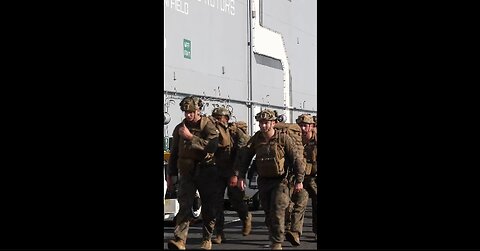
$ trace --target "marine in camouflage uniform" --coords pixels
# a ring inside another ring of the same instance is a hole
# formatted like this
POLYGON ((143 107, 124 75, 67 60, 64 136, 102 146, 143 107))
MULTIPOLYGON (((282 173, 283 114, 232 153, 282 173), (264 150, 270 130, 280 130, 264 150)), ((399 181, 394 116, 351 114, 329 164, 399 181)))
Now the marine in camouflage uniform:
POLYGON ((174 239, 168 242, 168 249, 184 249, 188 235, 190 220, 191 222, 193 216, 191 210, 194 200, 196 190, 199 191, 202 203, 203 237, 201 249, 211 249, 211 240, 213 229, 215 225, 215 218, 218 202, 223 196, 218 190, 218 185, 220 181, 217 168, 215 165, 213 156, 218 146, 218 132, 214 124, 206 117, 200 115, 200 110, 202 107, 202 101, 197 97, 185 97, 180 104, 181 109, 185 114, 185 119, 179 124, 175 128, 173 132, 173 142, 167 172, 167 182, 169 187, 173 187, 172 176, 179 176, 178 180, 179 184, 178 197, 180 208, 176 218, 176 224, 174 232, 174 239))
POLYGON ((316 181, 317 167, 317 137, 315 129, 314 131, 315 122, 313 117, 308 114, 302 114, 297 118, 296 122, 302 130, 302 142, 304 150, 304 155, 306 163, 306 174, 303 182, 305 193, 299 196, 302 193, 293 194, 287 213, 286 227, 291 230, 286 232, 286 238, 294 245, 300 245, 300 237, 302 233, 305 209, 308 201, 308 197, 312 198, 312 213, 313 217, 312 222, 312 230, 314 233, 316 239, 317 229, 317 185, 316 181))
MULTIPOLYGON (((312 130, 313 135, 318 146, 318 137, 317 120, 317 116, 312 116, 313 118, 314 124, 312 130)), ((317 172, 315 175, 315 185, 318 186, 318 168, 317 163, 319 163, 320 156, 317 154, 316 159, 315 165, 317 172)), ((317 239, 317 232, 315 232, 315 239, 317 239)), ((315 149, 315 153, 317 153, 316 150, 315 149)), ((316 198, 318 199, 318 197, 316 198)), ((317 201, 318 204, 318 200, 317 201)))
POLYGON ((295 176, 295 192, 300 192, 303 188, 303 184, 305 164, 302 160, 302 153, 296 150, 295 143, 291 137, 274 129, 277 118, 276 114, 270 110, 263 110, 255 116, 255 120, 259 121, 260 131, 256 133, 251 138, 242 152, 237 158, 234 164, 235 176, 238 176, 238 186, 243 190, 245 186, 245 177, 251 160, 256 155, 257 172, 259 176, 258 181, 259 194, 261 203, 265 213, 265 222, 269 231, 272 249, 282 249, 281 245, 284 240, 285 234, 285 212, 290 200, 288 184, 286 177, 285 159, 289 159, 293 164, 295 176))
MULTIPOLYGON (((236 123, 228 123, 231 114, 229 110, 223 107, 217 107, 212 112, 212 116, 219 131, 219 144, 216 152, 215 153, 216 164, 219 168, 221 181, 218 189, 222 191, 222 196, 226 188, 229 200, 233 208, 237 213, 243 224, 242 232, 244 236, 248 235, 251 230, 251 222, 252 216, 248 211, 248 207, 243 199, 245 195, 245 191, 240 190, 237 186, 233 187, 229 186, 230 180, 234 173, 233 168, 233 163, 236 155, 246 144, 250 138, 245 132, 240 129, 236 123)), ((226 241, 224 230, 224 222, 225 218, 224 213, 224 203, 222 199, 218 205, 215 228, 216 236, 212 239, 212 243, 219 244, 226 241)))
MULTIPOLYGON (((317 123, 316 116, 312 116, 312 121, 308 123, 311 133, 309 133, 307 128, 304 128, 304 124, 300 123, 302 129, 304 141, 304 155, 306 159, 308 169, 308 165, 312 165, 310 174, 306 176, 304 183, 305 188, 309 194, 309 197, 312 198, 312 202, 313 212, 312 211, 313 219, 312 230, 315 234, 315 238, 317 241, 317 227, 318 221, 317 214, 318 204, 317 181, 318 169, 317 164, 319 158, 317 152, 318 141, 317 128, 317 123)), ((305 121, 309 121, 306 118, 305 121)))

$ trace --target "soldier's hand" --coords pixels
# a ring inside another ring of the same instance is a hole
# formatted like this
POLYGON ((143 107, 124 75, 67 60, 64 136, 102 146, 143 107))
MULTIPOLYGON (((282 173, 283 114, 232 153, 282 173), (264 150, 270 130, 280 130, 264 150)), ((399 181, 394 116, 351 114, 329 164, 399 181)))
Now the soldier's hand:
POLYGON ((237 183, 237 187, 242 191, 244 191, 246 186, 244 179, 240 178, 239 178, 237 183))
POLYGON ((193 135, 185 125, 186 124, 182 124, 182 125, 179 129, 179 134, 183 139, 190 140, 193 138, 193 135))
POLYGON ((230 178, 229 185, 230 187, 234 187, 237 186, 238 180, 237 176, 233 176, 230 178))
POLYGON ((303 183, 298 183, 296 184, 295 185, 294 191, 296 192, 296 193, 301 191, 302 189, 303 191, 303 183))

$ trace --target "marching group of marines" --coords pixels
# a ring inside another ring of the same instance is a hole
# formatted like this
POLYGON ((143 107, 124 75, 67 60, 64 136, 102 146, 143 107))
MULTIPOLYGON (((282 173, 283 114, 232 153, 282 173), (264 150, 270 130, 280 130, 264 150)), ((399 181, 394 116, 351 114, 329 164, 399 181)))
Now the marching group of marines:
POLYGON ((174 238, 168 242, 168 248, 184 250, 192 217, 191 209, 197 189, 202 202, 202 217, 203 221, 201 249, 212 250, 212 243, 217 244, 225 242, 223 197, 226 188, 230 202, 243 223, 242 233, 245 237, 250 234, 252 227, 252 215, 243 199, 245 195, 245 177, 249 167, 255 166, 258 174, 258 185, 260 202, 265 213, 265 222, 269 232, 272 249, 282 249, 282 244, 285 238, 294 246, 300 245, 305 211, 309 197, 312 198, 313 230, 317 239, 317 134, 315 117, 308 114, 301 114, 296 121, 301 130, 297 139, 286 129, 281 131, 276 112, 266 109, 258 113, 254 118, 259 122, 260 130, 250 137, 247 132, 245 122, 228 122, 231 116, 230 111, 223 107, 214 108, 211 116, 202 116, 200 112, 203 106, 202 100, 198 97, 190 96, 183 99, 180 106, 186 118, 173 130, 173 141, 167 171, 167 185, 170 190, 174 186, 172 176, 178 176, 178 199, 180 206, 176 219, 174 238))

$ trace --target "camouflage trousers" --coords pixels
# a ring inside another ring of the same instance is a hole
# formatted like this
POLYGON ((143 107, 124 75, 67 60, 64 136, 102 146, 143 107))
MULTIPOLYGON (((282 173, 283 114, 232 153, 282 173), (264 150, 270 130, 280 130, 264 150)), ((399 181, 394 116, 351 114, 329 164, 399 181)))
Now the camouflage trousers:
POLYGON ((293 178, 289 183, 289 191, 290 201, 285 214, 285 229, 291 232, 298 233, 300 237, 303 231, 303 227, 304 219, 305 212, 308 201, 308 193, 305 188, 305 182, 303 182, 304 188, 301 192, 294 192, 294 188, 295 184, 293 178))
POLYGON ((315 176, 305 176, 304 183, 303 181, 304 188, 308 193, 309 196, 312 200, 312 230, 316 235, 317 231, 317 226, 318 220, 317 216, 318 204, 317 184, 315 176))
POLYGON ((215 228, 215 232, 218 233, 223 232, 224 226, 225 217, 224 210, 224 202, 223 197, 225 189, 227 189, 227 195, 230 203, 232 207, 238 214, 239 218, 243 221, 245 221, 248 215, 248 207, 243 199, 245 195, 245 191, 241 191, 238 187, 230 187, 229 184, 230 177, 220 177, 219 190, 223 191, 222 195, 222 199, 221 199, 217 209, 216 221, 215 228))
POLYGON ((179 176, 178 200, 180 205, 179 211, 176 217, 176 224, 174 232, 174 236, 185 241, 187 240, 190 222, 193 218, 192 211, 196 190, 200 191, 199 192, 202 205, 201 212, 203 223, 202 232, 204 240, 211 239, 215 223, 215 218, 217 211, 219 200, 223 198, 223 193, 218 190, 220 180, 217 167, 212 166, 210 167, 196 167, 201 169, 186 173, 183 175, 179 176))
POLYGON ((259 177, 258 180, 259 196, 261 204, 265 213, 265 222, 268 228, 270 236, 270 240, 274 243, 283 243, 285 236, 285 212, 290 200, 289 195, 288 183, 286 179, 282 178, 265 178, 259 177))

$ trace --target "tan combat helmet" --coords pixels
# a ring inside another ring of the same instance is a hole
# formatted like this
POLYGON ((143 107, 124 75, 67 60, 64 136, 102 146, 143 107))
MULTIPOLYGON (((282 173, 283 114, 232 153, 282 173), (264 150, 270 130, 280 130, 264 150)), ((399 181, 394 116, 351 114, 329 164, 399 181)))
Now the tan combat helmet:
POLYGON ((228 120, 231 116, 231 112, 226 108, 224 107, 219 107, 215 108, 212 112, 212 116, 227 116, 228 120))
POLYGON ((180 107, 182 111, 191 112, 197 111, 195 110, 197 109, 202 109, 203 105, 203 103, 201 99, 197 97, 191 96, 187 96, 189 97, 185 97, 180 103, 180 107))
POLYGON ((296 120, 297 125, 298 124, 302 123, 309 124, 316 124, 316 122, 315 122, 313 117, 309 114, 304 114, 300 115, 296 120))
POLYGON ((263 120, 276 121, 277 119, 277 114, 276 112, 271 110, 265 109, 255 115, 255 119, 258 121, 263 120))

